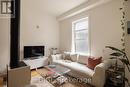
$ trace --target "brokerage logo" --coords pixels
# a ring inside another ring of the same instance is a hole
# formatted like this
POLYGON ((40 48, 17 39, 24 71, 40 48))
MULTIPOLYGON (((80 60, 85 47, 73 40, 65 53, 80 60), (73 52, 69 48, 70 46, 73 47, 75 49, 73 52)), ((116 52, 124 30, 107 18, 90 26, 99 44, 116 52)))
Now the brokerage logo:
POLYGON ((15 16, 15 1, 13 0, 0 0, 0 9, 1 7, 0 12, 0 18, 11 18, 9 17, 14 18, 15 16))

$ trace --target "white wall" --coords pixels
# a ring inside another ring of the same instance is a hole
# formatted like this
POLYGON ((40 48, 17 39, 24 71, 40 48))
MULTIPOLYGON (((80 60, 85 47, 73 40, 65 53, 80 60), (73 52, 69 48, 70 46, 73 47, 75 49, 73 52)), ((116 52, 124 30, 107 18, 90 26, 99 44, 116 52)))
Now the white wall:
POLYGON ((7 63, 9 66, 10 54, 10 19, 4 18, 0 18, 0 71, 1 71, 5 70, 7 63))
POLYGON ((20 37, 21 45, 20 43, 21 58, 23 58, 23 46, 39 45, 43 45, 46 46, 46 55, 50 54, 48 49, 52 47, 58 47, 59 49, 59 29, 58 20, 57 22, 56 17, 43 10, 44 9, 44 5, 43 7, 41 3, 42 0, 36 1, 38 0, 21 0, 22 3, 21 8, 22 9, 21 12, 21 39, 20 37), (39 26, 39 28, 36 27, 39 26))
POLYGON ((119 8, 121 5, 120 0, 114 0, 108 3, 97 7, 88 11, 86 11, 80 14, 64 20, 62 21, 60 21, 60 47, 61 51, 71 51, 71 41, 72 27, 71 24, 73 23, 71 22, 84 17, 89 16, 90 24, 90 35, 91 51, 91 55, 96 56, 104 56, 104 55, 103 51, 105 50, 105 46, 110 45, 110 46, 114 46, 120 48, 121 48, 121 40, 122 31, 120 25, 120 20, 121 14, 119 10, 119 8))
POLYGON ((127 6, 128 6, 127 12, 128 10, 128 16, 127 14, 128 18, 128 21, 130 21, 130 8, 129 10, 130 6, 130 1, 128 0, 127 6))

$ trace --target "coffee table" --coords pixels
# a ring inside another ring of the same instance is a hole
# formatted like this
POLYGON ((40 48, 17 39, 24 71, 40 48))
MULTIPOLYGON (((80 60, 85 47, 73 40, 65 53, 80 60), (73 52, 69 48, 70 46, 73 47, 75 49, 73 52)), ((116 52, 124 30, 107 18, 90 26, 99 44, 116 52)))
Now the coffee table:
POLYGON ((50 83, 55 84, 56 82, 56 84, 60 85, 66 82, 67 81, 67 77, 65 76, 69 71, 70 73, 70 69, 67 68, 61 65, 56 64, 53 64, 49 65, 43 67, 46 68, 48 70, 47 75, 40 74, 42 77, 47 79, 50 83))
POLYGON ((71 70, 61 65, 55 64, 51 65, 45 66, 45 68, 51 71, 60 75, 63 75, 69 73, 67 72, 71 72, 69 71, 71 70))

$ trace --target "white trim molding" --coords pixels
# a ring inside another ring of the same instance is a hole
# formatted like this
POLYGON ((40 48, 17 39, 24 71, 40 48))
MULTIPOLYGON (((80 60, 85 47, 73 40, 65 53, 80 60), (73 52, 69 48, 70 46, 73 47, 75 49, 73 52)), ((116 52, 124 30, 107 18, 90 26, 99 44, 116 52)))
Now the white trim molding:
POLYGON ((81 13, 85 11, 89 10, 101 5, 109 2, 113 0, 89 0, 88 2, 84 3, 77 7, 68 11, 61 15, 56 18, 58 19, 56 20, 61 21, 68 18, 81 13))

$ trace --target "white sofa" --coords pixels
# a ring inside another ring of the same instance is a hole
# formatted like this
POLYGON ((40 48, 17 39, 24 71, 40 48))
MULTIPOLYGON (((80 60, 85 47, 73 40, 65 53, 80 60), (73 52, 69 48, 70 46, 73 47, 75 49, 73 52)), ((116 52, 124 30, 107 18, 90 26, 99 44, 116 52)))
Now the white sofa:
POLYGON ((73 76, 77 78, 88 78, 89 82, 88 80, 88 83, 93 85, 97 87, 103 87, 105 83, 105 70, 112 64, 112 60, 109 59, 104 61, 95 67, 94 70, 91 69, 86 66, 87 58, 89 57, 85 56, 73 54, 71 55, 70 56, 71 59, 68 58, 67 60, 64 56, 65 55, 59 54, 55 55, 52 55, 52 59, 54 63, 62 65, 70 69, 71 69, 71 73, 70 71, 68 74, 73 76))

